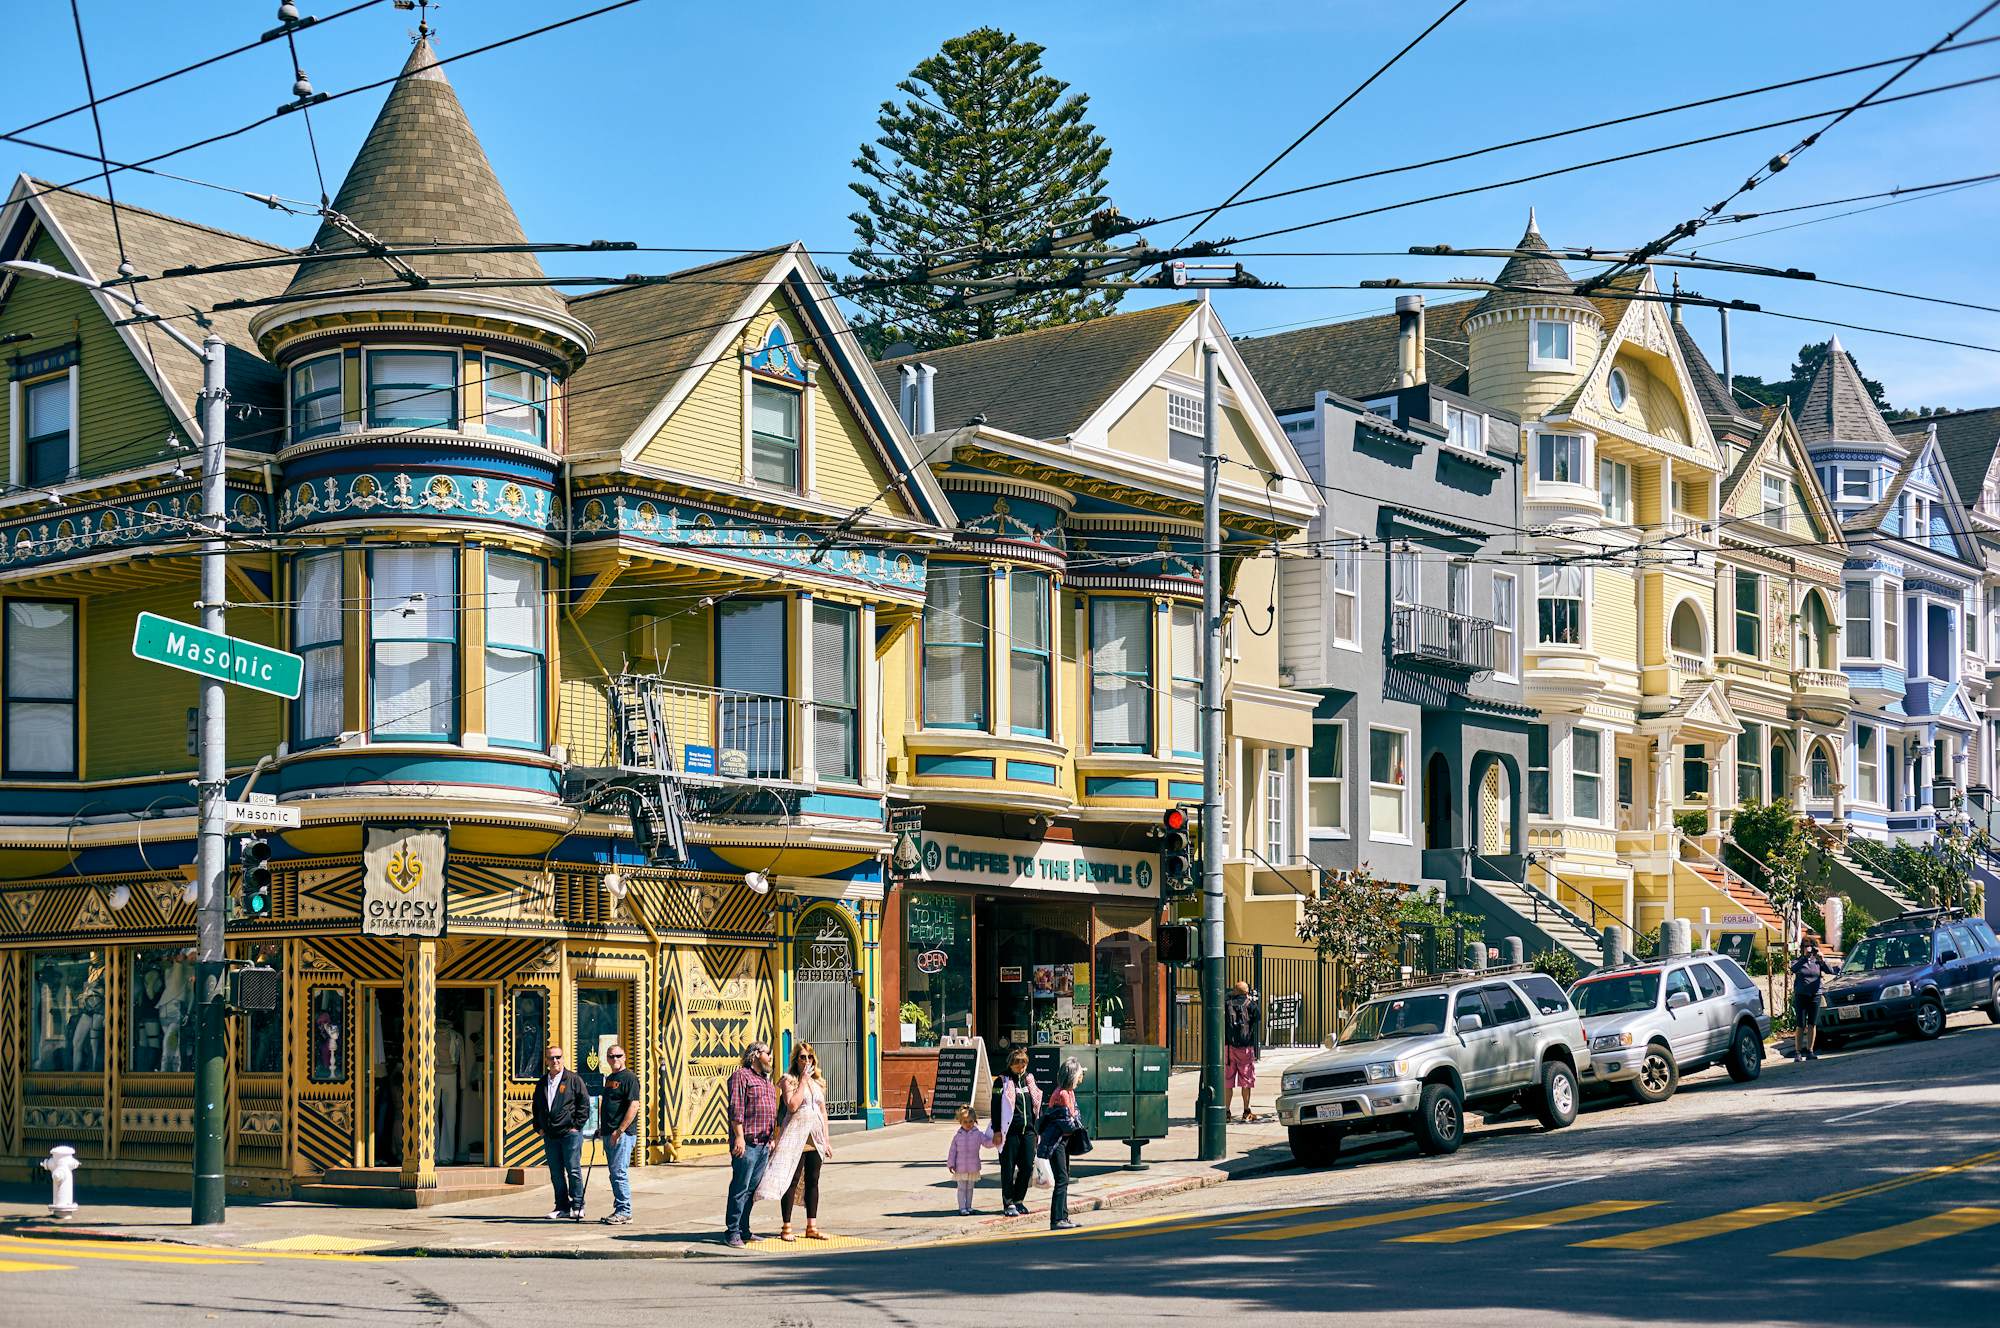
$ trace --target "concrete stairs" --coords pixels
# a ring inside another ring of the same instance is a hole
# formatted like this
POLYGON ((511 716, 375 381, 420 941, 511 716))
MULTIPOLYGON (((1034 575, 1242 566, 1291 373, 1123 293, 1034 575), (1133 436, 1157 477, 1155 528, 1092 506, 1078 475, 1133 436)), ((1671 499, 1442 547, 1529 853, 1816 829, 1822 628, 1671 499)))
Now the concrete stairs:
POLYGON ((1820 847, 1821 857, 1830 870, 1830 883, 1834 892, 1848 895, 1860 907, 1879 921, 1916 908, 1918 904, 1904 892, 1899 885, 1868 866, 1844 847, 1823 841, 1820 847))
POLYGON ((438 1186, 433 1189, 403 1189, 398 1167, 331 1169, 316 1182, 302 1182, 295 1186, 295 1199, 351 1207, 390 1208, 419 1208, 520 1193, 526 1188, 527 1176, 524 1168, 448 1166, 438 1168, 438 1186))
POLYGON ((1509 933, 1521 936, 1531 955, 1539 949, 1558 948, 1568 953, 1585 973, 1603 964, 1602 936, 1572 913, 1536 892, 1508 880, 1469 879, 1471 901, 1482 915, 1501 924, 1509 933))

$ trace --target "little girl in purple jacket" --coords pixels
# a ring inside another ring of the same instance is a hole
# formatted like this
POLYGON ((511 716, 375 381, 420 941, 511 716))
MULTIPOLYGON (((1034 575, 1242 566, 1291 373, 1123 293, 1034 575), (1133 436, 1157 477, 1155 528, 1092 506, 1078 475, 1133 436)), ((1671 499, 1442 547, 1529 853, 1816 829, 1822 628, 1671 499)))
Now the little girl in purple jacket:
POLYGON ((958 1210, 960 1216, 971 1215, 974 1188, 981 1174, 983 1163, 980 1150, 990 1142, 990 1132, 977 1126, 974 1110, 969 1105, 959 1107, 956 1114, 958 1128, 953 1134, 948 1148, 946 1164, 957 1186, 958 1210))

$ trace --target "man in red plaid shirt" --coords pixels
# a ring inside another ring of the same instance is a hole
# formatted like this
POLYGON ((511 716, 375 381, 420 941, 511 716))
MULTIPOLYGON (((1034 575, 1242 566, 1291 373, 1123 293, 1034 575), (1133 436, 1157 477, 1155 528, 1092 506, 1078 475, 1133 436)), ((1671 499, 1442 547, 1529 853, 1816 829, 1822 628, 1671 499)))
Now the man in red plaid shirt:
POLYGON ((766 1166, 777 1112, 776 1092, 770 1077, 774 1063, 767 1045, 754 1041, 744 1052, 739 1070, 733 1073, 727 1084, 728 1121, 732 1167, 725 1216, 727 1245, 740 1249, 750 1240, 750 1215, 755 1192, 766 1166))

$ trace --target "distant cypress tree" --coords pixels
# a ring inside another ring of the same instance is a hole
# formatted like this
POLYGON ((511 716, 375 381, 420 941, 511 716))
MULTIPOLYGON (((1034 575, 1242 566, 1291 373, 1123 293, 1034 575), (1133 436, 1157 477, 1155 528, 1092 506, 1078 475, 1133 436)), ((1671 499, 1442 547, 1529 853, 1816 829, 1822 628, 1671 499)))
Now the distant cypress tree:
MULTIPOLYGON (((1734 385, 1741 394, 1771 406, 1788 405, 1796 415, 1809 392, 1813 379, 1828 355, 1829 341, 1803 344, 1792 366, 1790 379, 1767 380, 1751 375, 1734 374, 1734 385)), ((1895 411, 1887 401, 1883 384, 1862 374, 1860 379, 1876 407, 1888 418, 1905 418, 1908 413, 1895 411)), ((1855 369, 1860 372, 1857 360, 1855 369)))
MULTIPOLYGON (((1041 70, 1043 47, 984 26, 947 42, 896 86, 907 100, 881 103, 878 140, 862 146, 853 164, 863 177, 850 185, 866 206, 850 215, 859 240, 850 258, 859 277, 891 276, 971 248, 1010 251, 1076 228, 1108 205, 1104 175, 1112 152, 1086 116, 1088 97, 1041 70)), ((855 295, 858 330, 873 351, 903 340, 925 350, 1103 315, 1116 304, 1117 292, 1040 291, 969 309, 944 308, 951 291, 934 287, 895 287, 855 295)), ((966 275, 1048 279, 1070 266, 1074 260, 1040 260, 966 275)))

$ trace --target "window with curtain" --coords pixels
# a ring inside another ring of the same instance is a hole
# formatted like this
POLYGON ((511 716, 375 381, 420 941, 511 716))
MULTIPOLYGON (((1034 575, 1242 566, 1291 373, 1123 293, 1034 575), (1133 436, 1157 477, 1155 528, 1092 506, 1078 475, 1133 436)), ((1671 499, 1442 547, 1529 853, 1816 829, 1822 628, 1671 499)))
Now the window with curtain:
POLYGON ((1603 738, 1599 731, 1577 727, 1572 733, 1571 743, 1573 798, 1572 811, 1575 819, 1593 821, 1602 820, 1601 787, 1603 772, 1603 738))
POLYGON ((1621 524, 1629 524, 1631 520, 1631 470, 1627 463, 1601 459, 1599 463, 1600 512, 1609 520, 1621 524))
POLYGON ((1583 568, 1566 565, 1541 567, 1537 572, 1538 641, 1545 645, 1581 646, 1585 588, 1583 568))
POLYGON ((925 727, 984 729, 987 725, 986 690, 990 572, 981 564, 932 562, 928 568, 923 626, 923 722, 925 727))
POLYGON ((488 359, 485 373, 485 421, 488 432, 543 445, 548 442, 547 421, 548 378, 545 374, 526 365, 499 359, 488 359))
POLYGON ((774 384, 753 380, 751 388, 751 477, 754 481, 796 491, 800 488, 800 392, 774 384))
POLYGON ((68 477, 70 466, 71 407, 68 375, 64 374, 27 386, 23 392, 26 427, 23 443, 24 480, 29 485, 51 485, 63 482, 68 477))
POLYGON ((1334 642, 1355 647, 1359 642, 1358 605, 1360 546, 1362 537, 1346 532, 1336 531, 1334 536, 1336 543, 1332 558, 1331 614, 1334 642))
POLYGON ((458 355, 449 351, 371 351, 366 358, 369 380, 368 423, 371 428, 453 428, 457 422, 458 355))
POLYGON ((455 549, 383 549, 370 554, 370 631, 372 655, 371 730, 380 739, 450 740, 457 734, 457 605, 455 549))
POLYGON ((1874 656, 1873 625, 1873 586, 1868 581, 1846 583, 1843 594, 1844 610, 1844 654, 1851 659, 1868 659, 1874 656))
POLYGON ((1092 748, 1102 751, 1144 751, 1151 747, 1152 647, 1152 602, 1136 598, 1093 598, 1090 603, 1092 748))
POLYGON ((783 779, 791 769, 787 720, 788 643, 787 621, 789 602, 783 598, 731 599, 716 606, 717 681, 724 694, 720 700, 718 769, 724 773, 739 770, 750 779, 783 779))
POLYGON ((545 626, 542 563, 527 558, 488 553, 486 580, 486 696, 488 739, 500 745, 540 748, 544 745, 546 680, 545 626))
POLYGON ((292 648, 303 660, 301 691, 294 708, 294 746, 300 746, 334 739, 342 730, 344 711, 344 675, 343 630, 345 611, 342 594, 342 553, 332 552, 300 557, 294 565, 292 648))
POLYGON ((857 657, 858 611, 852 606, 815 600, 812 618, 813 702, 813 744, 816 770, 820 779, 851 783, 859 779, 858 666, 857 657))
POLYGON ((1549 433, 1537 433, 1536 438, 1535 463, 1535 480, 1544 483, 1588 484, 1583 468, 1583 440, 1580 435, 1549 433))
POLYGON ((1503 677, 1514 677, 1517 672, 1517 580, 1512 574, 1495 574, 1493 581, 1494 654, 1496 673, 1503 677))
POLYGON ((1545 725, 1530 725, 1528 732, 1528 767, 1527 782, 1528 810, 1532 815, 1550 816, 1550 757, 1549 728, 1545 725))
POLYGON ((290 376, 292 441, 297 442, 339 431, 342 414, 342 356, 337 352, 306 360, 293 367, 290 376))
POLYGON ((1406 759, 1407 735, 1397 730, 1370 728, 1370 834, 1378 838, 1404 838, 1408 837, 1407 796, 1408 791, 1406 759))
POLYGON ((1764 747, 1763 725, 1746 722, 1736 741, 1738 795, 1739 804, 1764 800, 1762 754, 1764 747))
POLYGON ((1171 612, 1170 710, 1172 751, 1177 755, 1199 755, 1202 749, 1200 704, 1202 664, 1201 609, 1195 605, 1175 604, 1171 612))
POLYGON ((4 690, 5 772, 10 777, 75 777, 77 771, 77 610, 74 602, 18 600, 6 601, 4 659, 0 665, 0 690, 4 690))
POLYGON ((1308 796, 1309 832, 1314 835, 1344 836, 1347 832, 1345 780, 1345 721, 1316 719, 1313 724, 1313 739, 1308 759, 1308 796))
POLYGON ((1857 723, 1855 731, 1854 752, 1856 796, 1859 801, 1874 804, 1882 803, 1879 764, 1881 746, 1875 726, 1857 723))
POLYGON ((1051 649, 1050 579, 1046 574, 1016 570, 1008 578, 1009 612, 1009 681, 1010 725, 1014 733, 1048 737, 1050 730, 1052 660, 1051 649))
POLYGON ((1753 658, 1761 656, 1762 612, 1761 576, 1755 573, 1739 570, 1735 574, 1735 645, 1737 653, 1753 658))
POLYGON ((1421 575, 1419 557, 1414 551, 1403 550, 1392 555, 1391 570, 1391 583, 1392 603, 1396 605, 1415 605, 1421 603, 1421 575))

